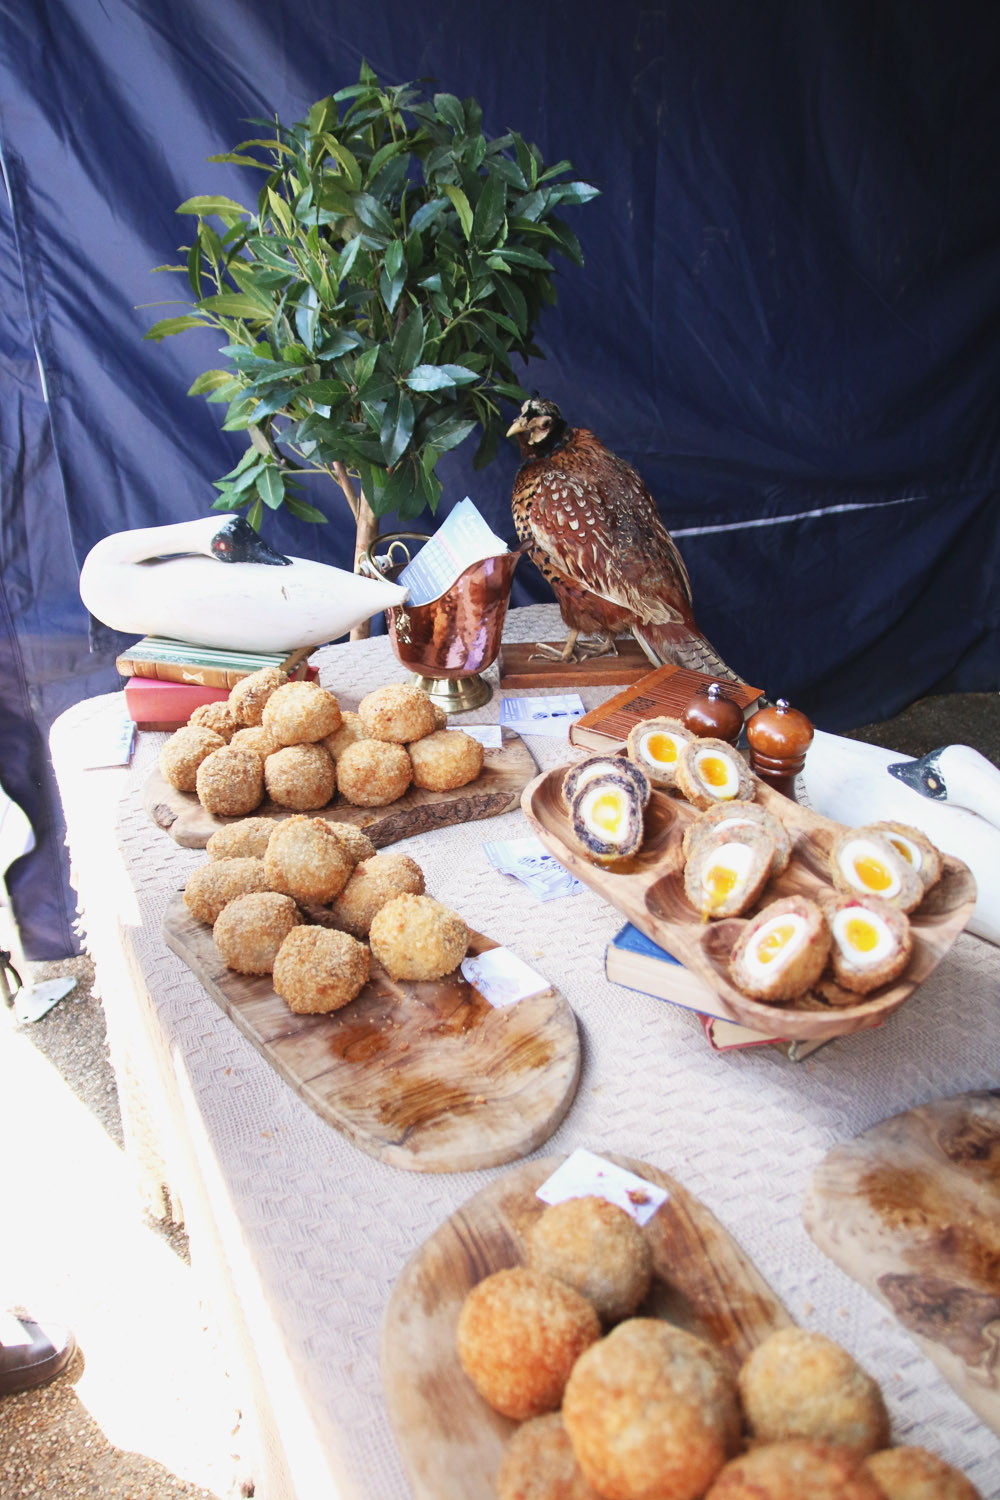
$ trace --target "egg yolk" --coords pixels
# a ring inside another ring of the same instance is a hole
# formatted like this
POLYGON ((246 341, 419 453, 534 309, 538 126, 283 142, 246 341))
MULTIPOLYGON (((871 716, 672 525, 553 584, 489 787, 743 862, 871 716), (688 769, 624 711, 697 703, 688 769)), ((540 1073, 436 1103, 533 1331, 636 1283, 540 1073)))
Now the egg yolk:
POLYGON ((845 934, 847 945, 854 950, 861 953, 867 953, 874 949, 878 941, 878 932, 872 923, 861 918, 853 918, 848 921, 845 934))
POLYGON ((608 833, 615 833, 618 829, 621 817, 621 811, 618 798, 611 795, 604 795, 595 799, 590 810, 592 819, 597 826, 608 833))
POLYGON ((678 757, 676 743, 672 737, 663 733, 649 734, 645 742, 645 748, 651 759, 661 763, 675 763, 678 757))
POLYGON ((888 889, 893 883, 892 874, 880 860, 870 855, 865 855, 855 860, 854 868, 860 882, 868 889, 874 891, 882 891, 888 889))
POLYGON ((910 864, 919 868, 919 859, 913 847, 909 843, 893 837, 890 841, 899 854, 910 864))
POLYGON ((699 763, 699 773, 707 784, 716 788, 725 786, 730 776, 730 768, 726 761, 720 757, 712 757, 706 756, 699 763))
POLYGON ((764 939, 757 946, 757 957, 761 963, 768 963, 774 960, 791 940, 795 934, 795 926, 791 923, 782 923, 772 928, 764 939))
POLYGON ((731 893, 737 882, 737 873, 734 869, 724 866, 715 866, 708 870, 704 876, 703 881, 709 900, 710 907, 714 909, 722 905, 731 893))

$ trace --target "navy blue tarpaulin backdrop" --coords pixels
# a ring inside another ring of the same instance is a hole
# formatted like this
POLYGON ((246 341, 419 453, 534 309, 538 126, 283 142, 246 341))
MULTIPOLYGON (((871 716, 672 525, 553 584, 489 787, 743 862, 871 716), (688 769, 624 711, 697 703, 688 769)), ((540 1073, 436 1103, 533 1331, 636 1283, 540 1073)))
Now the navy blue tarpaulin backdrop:
MULTIPOLYGON (((834 730, 882 717, 930 690, 997 688, 998 314, 1000 310, 1000 13, 994 3, 719 0, 641 4, 360 0, 0 0, 4 28, 0 132, 7 197, 0 222, 3 634, 0 780, 33 818, 41 845, 9 875, 28 956, 60 955, 72 946, 45 739, 51 718, 81 696, 118 687, 110 649, 92 656, 75 580, 85 550, 108 532, 202 515, 243 443, 219 432, 219 408, 184 395, 195 374, 217 362, 210 334, 144 343, 145 328, 177 308, 149 305, 186 294, 182 279, 149 274, 175 256, 190 223, 173 212, 187 196, 218 191, 249 202, 258 182, 205 158, 244 139, 251 116, 298 120, 314 100, 356 79, 363 57, 389 82, 428 76, 443 90, 479 99, 490 134, 511 126, 603 189, 600 199, 567 214, 584 245, 586 269, 567 267, 538 339, 547 354, 525 377, 576 423, 590 426, 643 472, 690 566, 699 623, 733 667, 834 730)), ((513 451, 474 476, 471 441, 442 463, 448 505, 469 492, 496 528, 508 536, 513 451)), ((340 496, 311 493, 334 523, 313 529, 267 519, 277 546, 349 565, 352 538, 340 496)), ((547 596, 543 582, 525 566, 516 575, 515 603, 547 596)))

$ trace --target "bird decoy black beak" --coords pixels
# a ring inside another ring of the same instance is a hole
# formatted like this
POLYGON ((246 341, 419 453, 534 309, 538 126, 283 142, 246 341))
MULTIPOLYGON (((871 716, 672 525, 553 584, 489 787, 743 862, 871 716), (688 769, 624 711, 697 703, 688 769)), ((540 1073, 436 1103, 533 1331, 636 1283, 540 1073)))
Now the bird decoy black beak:
POLYGON ((886 769, 893 776, 914 791, 925 797, 942 801, 947 799, 947 788, 941 775, 934 765, 928 763, 932 757, 924 757, 920 759, 890 764, 886 769))
POLYGON ((239 563, 251 562, 260 564, 283 566, 291 565, 291 559, 271 548, 249 523, 242 516, 231 516, 223 522, 211 542, 211 555, 221 561, 239 563))

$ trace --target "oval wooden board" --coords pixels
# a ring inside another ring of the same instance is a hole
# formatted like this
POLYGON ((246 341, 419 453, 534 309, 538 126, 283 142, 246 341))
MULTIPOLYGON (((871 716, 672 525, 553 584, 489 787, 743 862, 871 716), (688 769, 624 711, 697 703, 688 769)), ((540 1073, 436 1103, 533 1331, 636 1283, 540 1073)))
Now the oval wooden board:
MULTIPOLYGON (((523 1263, 526 1235, 545 1206, 534 1194, 564 1158, 552 1157, 519 1165, 474 1196, 444 1222, 404 1266, 387 1305, 382 1325, 381 1368, 387 1407, 415 1500, 495 1500, 494 1479, 506 1445, 517 1424, 491 1409, 462 1372, 456 1350, 457 1325, 464 1298, 473 1285, 495 1271, 523 1263)), ((605 1152, 603 1156, 670 1192, 670 1197, 644 1229, 654 1261, 654 1284, 638 1315, 662 1317, 712 1342, 728 1359, 735 1372, 755 1345, 792 1321, 759 1273, 716 1218, 675 1180, 647 1163, 605 1152)))
POLYGON ((805 1225, 820 1249, 890 1309, 948 1381, 984 1423, 1000 1435, 1000 1361, 997 1354, 1000 1323, 1000 1091, 986 1091, 937 1100, 883 1121, 852 1141, 832 1149, 812 1175, 804 1206, 805 1225))
MULTIPOLYGON (((566 1001, 552 990, 504 1008, 492 1008, 458 972, 433 982, 392 981, 373 961, 369 983, 351 1004, 329 1015, 297 1015, 275 994, 269 977, 242 976, 224 967, 208 927, 192 918, 179 894, 172 899, 162 921, 167 945, 185 961, 212 997, 268 1061, 314 1110, 364 1151, 395 1167, 428 1172, 466 1171, 508 1163, 533 1151, 551 1135, 569 1108, 579 1079, 580 1055, 575 1016, 566 1001)), ((471 954, 498 946, 488 938, 473 933, 471 954)))
POLYGON ((635 858, 610 867, 595 864, 582 853, 572 839, 571 823, 559 791, 567 766, 537 776, 522 792, 522 807, 535 832, 559 862, 618 909, 638 928, 711 985, 734 1022, 789 1039, 820 1040, 879 1025, 929 976, 969 920, 976 901, 976 883, 966 864, 943 855, 944 874, 909 918, 914 941, 910 962, 902 978, 861 999, 827 977, 793 1005, 764 1004, 742 994, 728 978, 728 963, 733 948, 748 920, 763 906, 780 897, 795 894, 815 898, 834 889, 828 875, 829 849, 843 827, 789 800, 756 778, 756 799, 783 822, 793 839, 791 860, 784 874, 770 881, 748 916, 704 923, 684 896, 682 840, 685 828, 699 814, 683 797, 654 789, 646 815, 644 844, 635 858))
MULTIPOLYGON (((501 749, 485 749, 483 770, 474 782, 452 791, 437 792, 412 787, 402 798, 382 808, 358 808, 339 798, 310 814, 351 824, 363 830, 378 848, 433 829, 495 816, 516 808, 523 788, 537 773, 537 766, 523 739, 510 731, 504 731, 501 749)), ((240 819, 209 814, 194 794, 174 790, 157 769, 150 774, 143 787, 143 806, 153 821, 185 848, 204 848, 211 833, 240 819)), ((292 816, 294 810, 281 807, 267 799, 248 816, 266 816, 279 820, 292 816)))

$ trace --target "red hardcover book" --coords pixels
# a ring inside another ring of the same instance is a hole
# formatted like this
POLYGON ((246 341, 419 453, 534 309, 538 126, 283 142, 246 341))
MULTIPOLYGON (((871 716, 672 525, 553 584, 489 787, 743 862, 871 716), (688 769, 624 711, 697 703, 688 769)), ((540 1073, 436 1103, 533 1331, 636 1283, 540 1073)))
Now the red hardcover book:
MULTIPOLYGON (((124 691, 129 716, 139 729, 172 731, 186 724, 193 710, 200 705, 228 699, 230 688, 169 681, 146 677, 132 676, 126 682, 124 691)), ((318 673, 315 667, 304 668, 301 680, 317 680, 318 673)))

